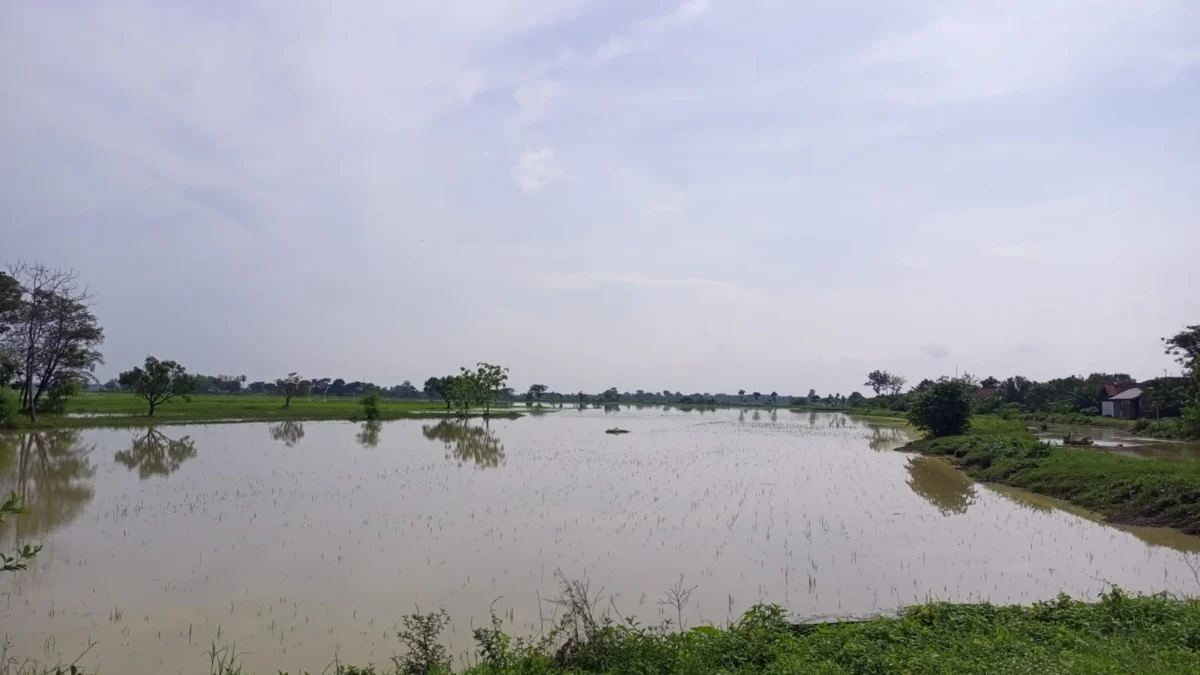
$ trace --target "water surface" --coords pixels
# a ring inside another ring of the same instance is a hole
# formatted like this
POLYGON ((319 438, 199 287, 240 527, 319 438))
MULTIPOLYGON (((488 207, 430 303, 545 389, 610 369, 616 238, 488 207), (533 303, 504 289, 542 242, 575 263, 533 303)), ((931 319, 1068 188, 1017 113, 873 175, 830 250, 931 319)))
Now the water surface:
POLYGON ((1200 591, 1190 567, 1199 540, 1167 531, 1113 527, 1035 496, 977 485, 942 462, 891 451, 906 441, 905 429, 827 413, 610 407, 573 410, 483 424, 410 420, 375 424, 296 422, 46 432, 0 436, 0 491, 18 490, 33 512, 3 525, 0 543, 41 542, 46 546, 31 570, 0 579, 0 625, 20 657, 69 661, 96 641, 81 664, 130 675, 195 672, 211 642, 234 644, 253 671, 321 669, 333 659, 383 662, 399 648, 394 636, 401 613, 445 607, 455 620, 447 640, 457 655, 470 652, 470 627, 486 619, 489 605, 509 617, 512 632, 530 634, 554 609, 537 601, 556 595, 555 571, 589 579, 609 607, 654 623, 676 614, 658 602, 674 583, 697 587, 683 613, 686 624, 724 623, 758 601, 778 602, 800 617, 872 614, 931 598, 1026 603, 1063 593, 1092 598, 1110 582, 1136 591, 1200 591), (617 425, 631 434, 604 434, 617 425))

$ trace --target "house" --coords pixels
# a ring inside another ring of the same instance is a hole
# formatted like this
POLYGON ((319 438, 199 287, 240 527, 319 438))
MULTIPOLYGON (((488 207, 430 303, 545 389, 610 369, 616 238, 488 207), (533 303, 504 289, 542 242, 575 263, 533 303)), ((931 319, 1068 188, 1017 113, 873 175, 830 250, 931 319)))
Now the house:
POLYGON ((1141 414, 1141 400, 1143 392, 1140 388, 1134 387, 1124 389, 1101 402, 1101 416, 1125 419, 1138 419, 1141 414))
POLYGON ((1110 398, 1128 389, 1138 388, 1138 384, 1134 382, 1125 381, 1127 382, 1117 382, 1104 384, 1099 396, 1101 400, 1110 398))

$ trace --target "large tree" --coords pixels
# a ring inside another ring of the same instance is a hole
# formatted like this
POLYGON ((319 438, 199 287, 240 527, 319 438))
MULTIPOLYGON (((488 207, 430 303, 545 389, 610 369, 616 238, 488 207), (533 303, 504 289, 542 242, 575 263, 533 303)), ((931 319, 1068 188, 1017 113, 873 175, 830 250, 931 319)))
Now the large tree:
POLYGON ((874 391, 877 396, 880 395, 889 388, 892 376, 887 371, 879 370, 871 371, 867 376, 867 380, 863 386, 868 386, 874 391))
POLYGON ((480 362, 474 374, 477 385, 477 390, 479 398, 479 402, 483 404, 485 409, 485 417, 490 415, 490 408, 507 382, 508 371, 506 367, 480 362))
POLYGON ((78 275, 73 271, 47 267, 43 265, 20 263, 9 267, 9 273, 0 278, 0 349, 8 366, 0 365, 0 371, 8 371, 8 377, 20 374, 20 409, 32 419, 36 419, 37 405, 43 394, 66 381, 92 379, 92 370, 104 360, 97 349, 105 337, 91 308, 94 295, 78 282, 78 275))
POLYGON ((290 407, 290 401, 296 396, 301 396, 305 395, 309 392, 311 385, 310 381, 302 379, 295 371, 287 375, 287 377, 276 380, 275 384, 277 392, 285 398, 285 408, 290 407))
POLYGON ((424 393, 430 398, 439 398, 443 400, 446 406, 447 411, 451 409, 452 402, 450 386, 453 376, 445 377, 431 377, 426 380, 424 384, 424 393))
POLYGON ((547 385, 541 384, 534 384, 529 387, 529 393, 539 402, 548 389, 547 385))
POLYGON ((188 374, 185 367, 172 360, 161 360, 152 356, 146 356, 144 367, 138 367, 120 374, 118 380, 122 387, 130 390, 138 397, 146 400, 149 406, 148 415, 152 417, 158 406, 176 397, 181 397, 188 400, 196 387, 196 378, 188 374))
POLYGON ((1191 378, 1193 382, 1193 394, 1200 402, 1200 324, 1188 326, 1173 336, 1161 339, 1166 353, 1175 357, 1177 362, 1183 366, 1185 375, 1191 378))

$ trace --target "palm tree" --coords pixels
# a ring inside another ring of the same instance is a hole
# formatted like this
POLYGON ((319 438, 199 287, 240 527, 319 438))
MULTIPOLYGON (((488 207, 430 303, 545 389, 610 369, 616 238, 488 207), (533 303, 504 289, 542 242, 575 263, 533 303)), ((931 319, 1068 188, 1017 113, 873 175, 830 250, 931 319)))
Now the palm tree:
POLYGON ((738 392, 739 398, 742 403, 746 402, 745 401, 745 393, 746 393, 744 389, 740 389, 738 392))

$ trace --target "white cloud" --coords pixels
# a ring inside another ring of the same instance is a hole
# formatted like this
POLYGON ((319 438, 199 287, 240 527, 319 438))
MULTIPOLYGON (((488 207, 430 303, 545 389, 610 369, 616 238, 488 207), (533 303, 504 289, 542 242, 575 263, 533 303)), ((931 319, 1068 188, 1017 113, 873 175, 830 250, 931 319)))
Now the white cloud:
POLYGON ((598 0, 466 0, 462 3, 370 0, 345 5, 251 0, 220 5, 114 0, 102 4, 8 3, 0 25, 0 246, 8 255, 78 268, 101 293, 111 369, 122 369, 165 344, 192 369, 271 377, 290 370, 395 382, 476 362, 482 348, 525 376, 590 389, 652 381, 683 390, 745 386, 849 391, 867 370, 882 366, 917 380, 949 365, 994 374, 1052 375, 1112 367, 1112 352, 1135 374, 1161 371, 1157 338, 1200 313, 1190 252, 1200 249, 1197 122, 1189 111, 1200 36, 1200 4, 1191 0, 959 0, 605 3, 598 0), (1011 262, 1029 258, 1054 262, 1057 276, 1082 279, 1115 265, 1154 293, 1075 294, 1069 316, 1030 266, 1011 262), (309 317, 313 305, 327 308, 323 329, 304 341, 271 346, 218 340, 218 327, 237 322, 248 336, 309 317), (403 317, 439 314, 447 305, 459 308, 436 333, 407 330, 403 317), (433 279, 450 255, 464 264, 426 293, 406 292, 433 279), (652 363, 617 358, 648 344, 669 355, 652 363), (531 343, 529 326, 554 325, 554 349, 531 343), (933 343, 953 346, 953 357, 937 362, 921 350, 933 343), (191 311, 172 322, 145 323, 146 315, 171 315, 181 302, 191 311), (1017 353, 1031 325, 1038 326, 1037 352, 1017 353), (600 339, 611 361, 579 360, 600 339), (714 359, 715 344, 726 344, 739 359, 714 359), (294 274, 295 259, 311 260, 312 273, 294 274))
POLYGON ((513 176, 519 188, 528 195, 536 195, 550 185, 565 179, 565 173, 556 161, 554 148, 544 148, 537 150, 526 150, 520 154, 517 161, 512 170, 513 176))
POLYGON ((673 11, 667 14, 639 21, 627 32, 611 36, 593 53, 591 61, 592 66, 602 65, 630 54, 648 49, 668 31, 708 13, 712 7, 712 0, 687 0, 675 7, 673 11))
POLYGON ((513 95, 514 100, 518 107, 517 121, 520 126, 531 125, 544 119, 549 113, 555 98, 559 95, 561 88, 558 82, 549 78, 542 77, 524 83, 516 89, 513 95))
POLYGON ((1001 245, 990 248, 988 253, 995 257, 1031 260, 1037 259, 1035 255, 1021 246, 1013 245, 1001 245))
POLYGON ((1121 38, 1140 31, 1162 29, 1166 20, 1188 21, 1200 18, 1187 0, 1102 0, 1093 3, 1076 0, 1010 0, 1003 2, 934 2, 925 22, 916 30, 879 39, 862 54, 864 63, 880 68, 875 74, 884 79, 879 89, 896 102, 931 104, 985 99, 1030 91, 1062 90, 1082 78, 1107 75, 1104 70, 1117 67, 1137 69, 1147 82, 1179 68, 1180 52, 1171 44, 1156 45, 1152 40, 1140 41, 1134 50, 1121 38))

